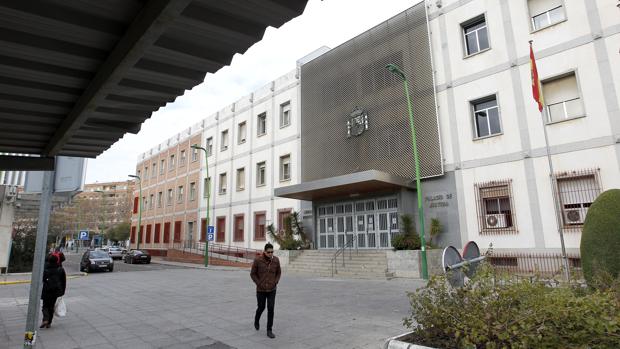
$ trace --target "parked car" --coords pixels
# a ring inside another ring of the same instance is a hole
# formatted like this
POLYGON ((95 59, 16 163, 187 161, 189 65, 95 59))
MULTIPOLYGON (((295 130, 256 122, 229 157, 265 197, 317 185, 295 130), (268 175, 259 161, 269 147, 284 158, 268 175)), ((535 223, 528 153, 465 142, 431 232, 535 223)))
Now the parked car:
POLYGON ((84 253, 80 262, 80 271, 91 272, 98 270, 106 270, 112 272, 114 267, 114 263, 112 258, 105 251, 101 250, 89 250, 84 253))
POLYGON ((150 264, 151 260, 151 256, 146 251, 138 250, 132 250, 130 251, 124 255, 124 263, 134 264, 135 263, 143 263, 150 264))
POLYGON ((108 255, 113 259, 122 259, 124 253, 121 248, 116 246, 111 246, 113 247, 109 247, 107 250, 108 255))

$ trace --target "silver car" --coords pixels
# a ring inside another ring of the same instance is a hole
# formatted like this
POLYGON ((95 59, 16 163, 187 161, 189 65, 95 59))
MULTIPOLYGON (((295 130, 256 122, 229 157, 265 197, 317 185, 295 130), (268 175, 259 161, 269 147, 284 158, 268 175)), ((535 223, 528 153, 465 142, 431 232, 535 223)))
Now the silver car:
POLYGON ((116 246, 112 246, 107 249, 107 251, 109 256, 113 259, 122 259, 123 257, 123 252, 121 248, 116 246))

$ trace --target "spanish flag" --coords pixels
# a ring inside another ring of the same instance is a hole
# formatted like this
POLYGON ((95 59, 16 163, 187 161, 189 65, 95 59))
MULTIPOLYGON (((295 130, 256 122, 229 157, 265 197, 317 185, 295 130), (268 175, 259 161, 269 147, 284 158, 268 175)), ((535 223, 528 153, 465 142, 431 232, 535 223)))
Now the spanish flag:
POLYGON ((543 110, 544 102, 541 84, 540 83, 537 70, 535 58, 532 46, 532 41, 530 41, 530 62, 531 68, 532 90, 533 96, 538 105, 539 111, 542 112, 543 110))

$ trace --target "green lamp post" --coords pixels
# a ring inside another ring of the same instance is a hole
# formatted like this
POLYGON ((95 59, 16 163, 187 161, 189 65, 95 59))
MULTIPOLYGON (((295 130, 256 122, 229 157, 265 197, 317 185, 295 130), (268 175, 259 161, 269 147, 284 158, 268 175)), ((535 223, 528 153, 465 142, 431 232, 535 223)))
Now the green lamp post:
MULTIPOLYGON (((209 223, 209 212, 210 190, 210 181, 204 189, 206 194, 207 205, 206 203, 206 228, 208 231, 209 223)), ((206 171, 205 178, 209 179, 208 168, 208 154, 207 150, 203 147, 202 147, 195 144, 190 147, 196 150, 202 150, 205 155, 205 169, 206 171)), ((209 244, 207 236, 205 234, 205 247, 204 264, 206 268, 208 265, 208 244, 209 244)))
POLYGON ((137 175, 129 175, 129 177, 138 179, 139 189, 139 194, 138 215, 137 236, 137 244, 136 249, 139 250, 140 240, 141 215, 142 207, 142 194, 141 181, 141 177, 137 175))
POLYGON ((424 214, 422 202, 422 191, 420 175, 419 156, 417 146, 416 134, 412 108, 408 85, 408 81, 403 71, 396 64, 389 64, 385 66, 389 71, 401 77, 403 81, 404 90, 407 101, 409 120, 411 132, 415 166, 417 200, 421 234, 420 232, 421 246, 422 268, 422 275, 423 279, 428 280, 428 275, 425 236, 425 231, 424 214))

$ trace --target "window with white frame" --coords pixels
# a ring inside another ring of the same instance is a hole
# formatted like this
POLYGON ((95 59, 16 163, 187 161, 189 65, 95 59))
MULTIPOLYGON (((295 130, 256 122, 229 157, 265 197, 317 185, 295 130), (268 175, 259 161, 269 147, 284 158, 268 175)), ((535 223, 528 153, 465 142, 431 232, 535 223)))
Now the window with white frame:
POLYGON ((291 106, 290 101, 288 101, 280 105, 280 127, 282 128, 290 125, 291 119, 291 106))
POLYGON ((247 129, 247 125, 245 121, 244 121, 238 124, 238 144, 241 144, 246 142, 247 129))
POLYGON ((239 191, 243 191, 245 188, 245 169, 243 168, 238 168, 236 174, 236 190, 239 191))
POLYGON ((512 203, 511 180, 502 180, 476 184, 475 191, 478 203, 477 208, 479 215, 480 234, 491 233, 502 233, 506 232, 511 233, 517 232, 514 212, 512 203))
POLYGON ((585 116, 584 108, 581 100, 576 77, 574 71, 569 74, 550 79, 545 80, 542 84, 545 106, 547 114, 547 122, 552 123, 579 117, 585 116))
MULTIPOLYGON (((190 161, 194 162, 197 161, 198 157, 198 149, 194 148, 190 148, 192 149, 192 160, 190 161)), ((195 146, 197 146, 197 144, 192 145, 195 146)))
POLYGON ((219 194, 226 194, 227 188, 227 174, 225 173, 221 173, 219 176, 219 194))
POLYGON ((168 189, 167 196, 167 206, 172 205, 173 199, 173 189, 168 189))
POLYGON ((157 200, 157 207, 160 208, 162 207, 163 194, 164 193, 160 191, 159 193, 158 191, 157 200))
POLYGON ((290 180, 291 176, 291 159, 290 154, 279 157, 281 158, 280 159, 280 171, 279 175, 280 181, 286 181, 290 180))
POLYGON ((205 198, 209 197, 210 190, 211 186, 211 178, 209 177, 203 179, 203 198, 205 198))
POLYGON ((186 152, 185 150, 181 150, 180 155, 179 166, 184 166, 186 161, 186 152))
POLYGON ((465 51, 466 57, 485 50, 490 47, 489 43, 488 32, 485 16, 481 15, 477 17, 461 24, 465 47, 465 51))
POLYGON ((175 155, 173 154, 171 155, 170 156, 169 165, 169 169, 170 171, 173 170, 176 164, 175 161, 175 155))
POLYGON ((573 228, 580 229, 584 222, 588 209, 601 192, 601 188, 598 179, 598 170, 579 170, 556 174, 558 195, 562 212, 562 218, 564 229, 568 229, 573 228))
POLYGON ((531 27, 533 31, 548 27, 560 22, 566 19, 563 4, 563 0, 528 0, 528 7, 531 20, 531 27))
POLYGON ((474 138, 480 138, 486 137, 502 133, 501 132, 500 117, 496 96, 493 95, 471 102, 473 114, 474 138))
POLYGON ((196 184, 197 183, 194 182, 190 183, 190 187, 189 198, 190 201, 194 201, 195 200, 196 192, 196 184))
POLYGON ((257 134, 258 136, 265 135, 267 130, 267 126, 266 124, 267 120, 267 116, 266 112, 259 114, 257 118, 257 134))
POLYGON ((221 151, 224 151, 228 149, 228 130, 225 130, 221 132, 221 151))
POLYGON ((266 183, 266 162, 258 162, 256 166, 257 170, 256 179, 256 185, 259 186, 264 186, 266 183))
POLYGON ((210 137, 208 139, 207 137, 206 143, 207 157, 209 157, 212 155, 213 151, 213 139, 214 138, 210 137))
POLYGON ((162 159, 160 162, 160 172, 158 173, 163 174, 164 174, 165 170, 165 159, 162 159))
POLYGON ((182 202, 184 197, 184 187, 182 186, 178 186, 177 191, 177 202, 182 202))

